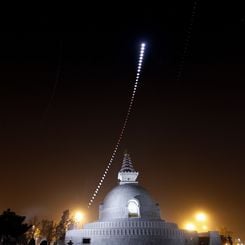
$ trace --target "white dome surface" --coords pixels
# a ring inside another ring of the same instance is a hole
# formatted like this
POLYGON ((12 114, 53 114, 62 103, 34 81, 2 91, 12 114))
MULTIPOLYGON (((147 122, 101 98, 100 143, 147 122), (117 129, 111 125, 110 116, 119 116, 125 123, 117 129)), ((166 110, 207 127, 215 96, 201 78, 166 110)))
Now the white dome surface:
POLYGON ((105 220, 120 219, 129 218, 129 208, 128 210, 129 201, 134 201, 138 203, 139 212, 139 216, 134 218, 149 219, 160 219, 160 210, 158 205, 151 197, 145 189, 139 185, 134 183, 126 183, 128 184, 119 185, 114 188, 108 193, 103 202, 100 206, 100 211, 99 220, 105 220))

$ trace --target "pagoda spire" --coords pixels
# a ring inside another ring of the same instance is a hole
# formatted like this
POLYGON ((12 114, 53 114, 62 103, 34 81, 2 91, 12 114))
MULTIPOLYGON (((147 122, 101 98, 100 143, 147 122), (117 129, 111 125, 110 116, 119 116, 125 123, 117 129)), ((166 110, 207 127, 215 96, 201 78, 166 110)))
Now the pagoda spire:
POLYGON ((118 173, 118 179, 120 182, 120 184, 133 183, 139 183, 136 180, 138 176, 139 173, 135 171, 135 170, 132 163, 130 156, 126 151, 124 154, 124 156, 122 166, 119 172, 118 173))

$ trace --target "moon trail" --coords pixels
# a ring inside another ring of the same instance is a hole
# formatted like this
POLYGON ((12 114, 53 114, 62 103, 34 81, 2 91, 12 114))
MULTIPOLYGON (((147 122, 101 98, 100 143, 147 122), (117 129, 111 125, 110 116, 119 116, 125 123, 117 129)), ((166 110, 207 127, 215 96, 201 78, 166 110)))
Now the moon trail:
POLYGON ((146 44, 145 43, 141 43, 140 53, 139 56, 137 70, 135 79, 132 93, 131 97, 126 116, 125 117, 124 122, 117 141, 114 148, 113 152, 109 161, 99 182, 92 195, 88 204, 88 208, 90 208, 92 205, 107 175, 115 157, 118 149, 120 145, 122 139, 128 122, 131 112, 134 102, 135 96, 137 89, 141 73, 144 56, 146 44))

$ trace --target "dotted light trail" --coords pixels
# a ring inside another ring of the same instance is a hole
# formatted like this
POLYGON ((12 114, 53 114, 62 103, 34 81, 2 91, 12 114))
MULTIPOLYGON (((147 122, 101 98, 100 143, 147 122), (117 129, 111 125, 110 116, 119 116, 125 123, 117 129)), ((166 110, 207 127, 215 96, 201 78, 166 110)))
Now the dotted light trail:
POLYGON ((116 154, 119 147, 124 134, 133 105, 137 88, 141 73, 144 55, 145 49, 145 43, 142 43, 141 45, 140 52, 139 56, 137 69, 136 76, 132 93, 129 105, 120 134, 116 144, 113 151, 112 155, 98 184, 96 189, 94 190, 93 195, 92 195, 88 204, 88 208, 90 208, 92 205, 104 181, 108 173, 116 154))
POLYGON ((179 81, 181 78, 183 74, 184 69, 185 61, 188 55, 188 52, 190 48, 190 44, 193 28, 193 27, 197 13, 198 5, 199 0, 193 0, 193 4, 191 16, 188 28, 186 31, 186 36, 184 41, 184 45, 183 54, 182 54, 178 68, 176 79, 177 80, 179 81))

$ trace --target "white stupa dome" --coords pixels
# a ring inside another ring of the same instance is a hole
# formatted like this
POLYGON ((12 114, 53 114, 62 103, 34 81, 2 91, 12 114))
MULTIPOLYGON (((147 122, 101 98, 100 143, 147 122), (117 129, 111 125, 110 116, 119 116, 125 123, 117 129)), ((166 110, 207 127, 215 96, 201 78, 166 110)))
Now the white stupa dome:
MULTIPOLYGON (((196 232, 192 233, 178 229, 177 224, 168 222, 160 218, 160 209, 158 205, 145 189, 138 184, 137 179, 139 173, 134 170, 129 154, 124 155, 123 163, 121 169, 118 173, 119 184, 108 193, 99 207, 99 218, 97 221, 85 224, 82 229, 78 229, 68 230, 66 233, 66 245, 70 240, 76 244, 113 245, 150 245, 196 245, 200 243, 196 232)), ((209 234, 212 244, 216 245, 220 245, 220 239, 216 233, 209 234)))
POLYGON ((127 184, 122 184, 115 187, 108 193, 100 207, 100 214, 99 219, 102 220, 123 219, 127 219, 131 216, 136 218, 147 219, 160 219, 160 210, 158 204, 153 200, 149 194, 144 188, 139 185, 135 183, 125 183, 127 184))

